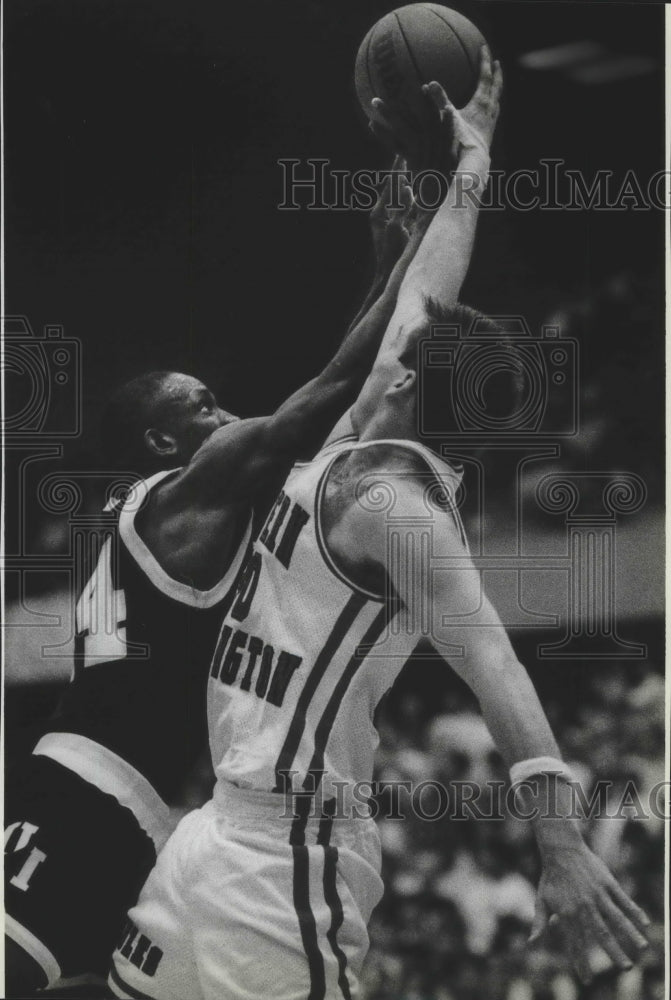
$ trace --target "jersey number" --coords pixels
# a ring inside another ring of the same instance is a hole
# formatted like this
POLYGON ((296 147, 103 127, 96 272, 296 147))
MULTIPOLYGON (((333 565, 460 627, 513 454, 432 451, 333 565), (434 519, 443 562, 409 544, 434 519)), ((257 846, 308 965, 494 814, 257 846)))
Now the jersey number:
MULTIPOLYGON (((11 877, 10 884, 23 891, 28 891, 30 880, 41 863, 46 860, 46 854, 36 847, 32 847, 29 855, 16 875, 11 877)), ((13 834, 20 832, 13 848, 13 853, 24 850, 29 845, 30 841, 39 828, 33 824, 19 821, 12 824, 5 830, 5 853, 13 834)))
POLYGON ((112 573, 111 558, 112 537, 108 537, 103 546, 95 569, 84 588, 76 608, 76 642, 79 647, 78 663, 86 667, 96 663, 125 658, 128 654, 126 634, 126 600, 124 590, 114 588, 112 573))

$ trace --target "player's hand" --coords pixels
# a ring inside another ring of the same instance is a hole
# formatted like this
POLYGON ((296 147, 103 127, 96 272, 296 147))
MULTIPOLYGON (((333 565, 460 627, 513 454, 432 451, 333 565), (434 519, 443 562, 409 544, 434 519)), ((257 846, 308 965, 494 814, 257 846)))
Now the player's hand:
POLYGON ((405 159, 397 154, 392 165, 391 174, 386 177, 379 189, 377 201, 370 215, 371 229, 376 259, 376 272, 378 276, 388 276, 391 272, 406 246, 409 240, 413 240, 416 248, 429 226, 435 210, 422 208, 414 198, 412 187, 409 182, 410 174, 405 159))
POLYGON ((446 134, 449 124, 442 121, 439 109, 422 88, 427 111, 426 120, 423 124, 400 113, 398 109, 375 96, 372 101, 372 116, 369 122, 370 129, 386 148, 403 157, 413 175, 429 169, 440 171, 447 177, 454 165, 451 161, 452 133, 446 134))
POLYGON ((483 46, 481 53, 481 61, 479 82, 471 101, 461 110, 457 110, 447 96, 441 85, 434 81, 424 86, 423 91, 433 103, 443 125, 449 121, 453 140, 452 153, 457 160, 462 149, 481 149, 488 157, 500 109, 500 99, 503 83, 501 67, 497 60, 492 63, 490 51, 487 46, 483 46))
POLYGON ((477 88, 470 102, 460 111, 456 109, 439 83, 433 81, 423 86, 422 91, 427 103, 427 122, 422 127, 376 96, 372 101, 371 130, 387 147, 404 154, 412 173, 430 169, 441 171, 446 177, 455 168, 462 148, 480 148, 488 154, 499 113, 503 80, 500 61, 492 61, 490 49, 486 45, 481 48, 480 72, 477 88))
POLYGON ((582 982, 589 982, 593 975, 590 959, 598 945, 607 954, 615 968, 622 971, 631 968, 648 944, 643 933, 650 923, 648 917, 624 892, 603 862, 592 853, 583 842, 554 850, 545 850, 543 858, 543 871, 538 890, 535 916, 529 941, 533 943, 540 937, 550 923, 560 925, 569 955, 582 982))

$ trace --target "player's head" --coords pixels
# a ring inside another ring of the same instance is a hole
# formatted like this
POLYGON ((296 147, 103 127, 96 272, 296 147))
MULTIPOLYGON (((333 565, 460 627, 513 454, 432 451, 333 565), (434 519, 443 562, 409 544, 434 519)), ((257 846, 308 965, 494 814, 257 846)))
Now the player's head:
POLYGON ((214 431, 237 418, 220 408, 212 392, 195 377, 177 372, 155 371, 138 377, 124 384, 114 392, 104 411, 101 424, 102 443, 106 459, 116 468, 125 468, 145 474, 163 469, 174 468, 185 464, 214 431))
MULTIPOLYGON (((425 319, 418 337, 416 330, 410 332, 411 345, 392 349, 379 357, 352 411, 352 423, 360 437, 370 439, 391 438, 417 440, 420 436, 417 364, 421 356, 417 343, 430 337, 432 326, 447 326, 458 329, 459 339, 467 337, 476 323, 478 334, 496 335, 491 341, 499 346, 505 341, 505 335, 495 322, 462 303, 449 308, 442 307, 428 298, 425 303, 425 319)), ((429 388, 421 402, 424 416, 437 410, 439 423, 451 433, 458 432, 459 421, 455 417, 456 400, 441 392, 439 399, 429 388)), ((520 388, 515 377, 507 378, 507 372, 502 372, 502 384, 497 391, 500 398, 490 401, 496 409, 514 410, 520 388)), ((429 422, 433 425, 437 421, 432 418, 429 422)))

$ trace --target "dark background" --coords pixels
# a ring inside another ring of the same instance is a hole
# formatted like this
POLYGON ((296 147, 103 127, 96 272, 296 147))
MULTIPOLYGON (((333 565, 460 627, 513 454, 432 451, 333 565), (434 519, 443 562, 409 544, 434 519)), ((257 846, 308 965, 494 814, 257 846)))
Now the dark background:
MULTIPOLYGON (((24 314, 38 335, 45 324, 59 324, 82 344, 82 434, 65 441, 62 460, 37 462, 36 471, 93 469, 99 460, 96 427, 105 396, 116 383, 153 367, 183 369, 198 375, 219 392, 224 406, 245 415, 267 412, 327 360, 356 310, 373 268, 365 213, 280 211, 282 173, 277 158, 327 157, 336 170, 387 166, 359 111, 352 83, 355 52, 366 30, 394 3, 255 0, 253 4, 174 0, 13 0, 5 6, 5 166, 6 314, 24 314)), ((491 314, 523 314, 534 332, 549 319, 580 341, 581 433, 563 449, 559 468, 627 470, 642 476, 649 494, 644 518, 637 526, 641 545, 657 538, 660 555, 640 567, 641 579, 661 564, 662 539, 655 516, 663 503, 664 261, 665 213, 656 210, 592 211, 483 212, 464 300, 491 314)), ((458 4, 479 25, 503 62, 506 86, 492 165, 510 172, 556 156, 591 179, 599 168, 613 171, 615 193, 630 168, 643 182, 663 167, 663 4, 507 3, 458 4), (530 50, 581 40, 595 40, 613 55, 651 58, 651 70, 590 86, 557 71, 531 72, 518 62, 530 50)), ((487 956, 468 950, 459 916, 431 891, 432 880, 451 871, 459 848, 470 850, 495 882, 511 873, 538 876, 532 845, 494 835, 494 848, 480 832, 453 826, 447 839, 407 826, 407 870, 421 871, 420 853, 435 852, 423 886, 409 892, 392 854, 385 857, 387 893, 373 925, 368 998, 441 1000, 518 1000, 517 979, 530 986, 534 1000, 572 997, 560 983, 567 963, 553 943, 539 958, 523 950, 524 919, 503 925, 487 956), (432 919, 433 937, 420 931, 432 919)), ((534 663, 534 647, 547 636, 517 637, 518 653, 529 666, 564 751, 596 778, 639 779, 660 761, 661 597, 619 621, 622 636, 649 644, 648 660, 631 664, 534 663)), ((55 588, 50 564, 67 550, 67 517, 46 516, 32 487, 19 494, 18 451, 7 456, 7 552, 18 554, 7 580, 10 598, 55 588), (28 573, 28 551, 44 557, 42 573, 28 573)), ((407 775, 407 753, 425 754, 433 767, 426 729, 436 713, 458 714, 474 706, 435 663, 405 674, 389 706, 379 761, 394 774, 407 775)), ((622 883, 652 914, 661 934, 661 834, 629 822, 608 859, 622 883)), ((9 749, 27 745, 29 726, 50 711, 58 685, 9 688, 9 749)), ((645 966, 644 977, 625 989, 603 980, 580 998, 635 1000, 661 997, 661 944, 645 966)), ((42 429, 58 434, 73 398, 55 394, 42 429)), ((25 372, 6 375, 9 412, 26 397, 25 372)), ((53 604, 69 600, 62 579, 53 604)))
MULTIPOLYGON (((93 431, 104 396, 112 384, 152 367, 187 369, 224 392, 225 405, 244 414, 267 411, 327 359, 364 293, 370 264, 366 217, 362 212, 279 212, 282 193, 278 157, 327 157, 336 169, 384 166, 385 159, 363 125, 352 83, 355 52, 368 26, 393 3, 258 0, 253 4, 174 0, 11 0, 6 9, 6 312, 27 314, 35 330, 55 322, 83 343, 84 446, 95 448, 93 431)), ((663 5, 487 3, 461 6, 480 25, 504 64, 507 85, 492 165, 507 170, 536 167, 541 157, 563 156, 567 166, 591 174, 606 167, 621 181, 630 167, 644 180, 664 166, 662 85, 663 5), (528 50, 581 39, 600 41, 613 53, 653 56, 659 71, 601 86, 580 86, 559 73, 521 70, 517 58, 528 50)), ((588 298, 617 272, 644 282, 649 315, 647 331, 594 332, 582 343, 585 372, 605 367, 620 350, 644 362, 648 393, 635 406, 653 410, 647 432, 656 435, 661 397, 663 220, 661 211, 592 212, 510 212, 485 214, 464 299, 488 312, 524 314, 533 328, 566 301, 588 298)))

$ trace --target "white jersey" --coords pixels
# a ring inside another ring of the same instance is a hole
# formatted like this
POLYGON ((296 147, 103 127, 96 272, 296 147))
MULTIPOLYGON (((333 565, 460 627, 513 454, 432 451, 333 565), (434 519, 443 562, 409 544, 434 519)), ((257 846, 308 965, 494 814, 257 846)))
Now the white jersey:
MULTIPOLYGON (((295 466, 269 515, 240 578, 239 590, 223 623, 209 676, 208 713, 211 754, 218 781, 265 792, 304 791, 332 796, 358 782, 371 780, 378 735, 374 723, 376 710, 418 641, 418 633, 393 627, 401 608, 388 593, 363 589, 344 574, 329 551, 322 528, 323 496, 333 462, 344 453, 384 444, 415 452, 426 462, 427 476, 435 495, 437 485, 464 536, 454 499, 461 474, 420 444, 405 441, 353 443, 347 440, 325 448, 312 462, 295 466)), ((380 467, 371 467, 374 480, 380 481, 380 467)), ((372 488, 371 503, 379 503, 372 488)))

